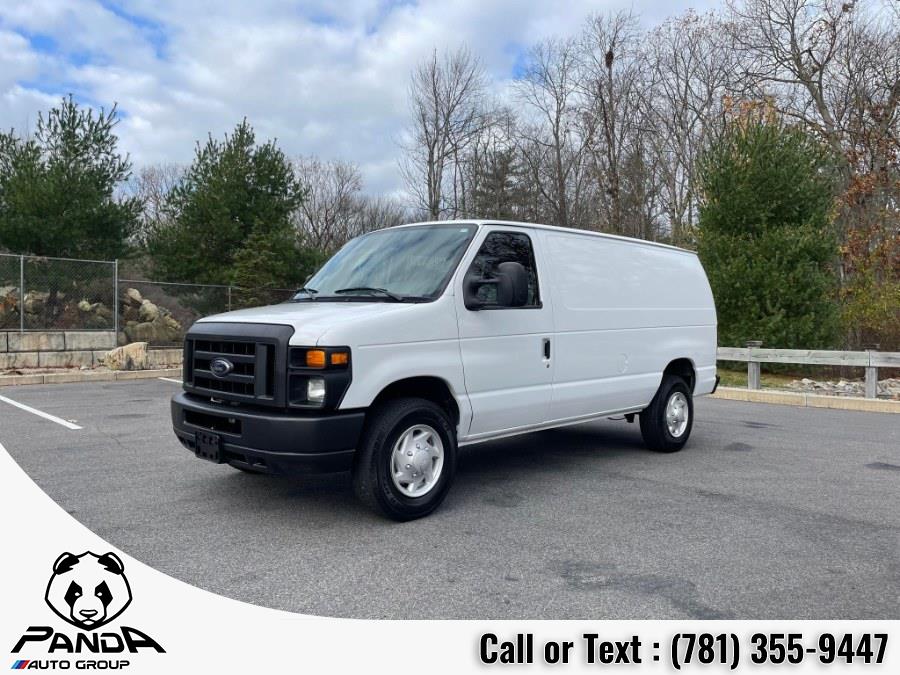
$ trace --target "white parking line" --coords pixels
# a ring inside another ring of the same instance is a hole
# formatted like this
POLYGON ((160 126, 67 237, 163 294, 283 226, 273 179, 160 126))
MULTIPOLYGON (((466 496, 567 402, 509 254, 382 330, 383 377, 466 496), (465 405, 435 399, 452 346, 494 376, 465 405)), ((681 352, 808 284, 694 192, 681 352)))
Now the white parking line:
POLYGON ((0 396, 0 402, 5 402, 15 407, 40 417, 56 423, 71 430, 80 430, 82 427, 68 421, 18 402, 1 395, 0 396))
POLYGON ((183 384, 182 380, 170 378, 163 377, 159 377, 158 379, 163 381, 168 382, 179 384, 183 384))

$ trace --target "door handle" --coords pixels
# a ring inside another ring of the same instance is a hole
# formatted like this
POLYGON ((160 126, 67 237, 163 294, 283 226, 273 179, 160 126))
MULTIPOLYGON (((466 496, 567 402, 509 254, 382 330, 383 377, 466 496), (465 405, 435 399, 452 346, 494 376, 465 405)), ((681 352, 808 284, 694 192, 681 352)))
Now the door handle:
POLYGON ((543 338, 543 351, 544 359, 549 360, 551 357, 551 342, 549 338, 543 338))

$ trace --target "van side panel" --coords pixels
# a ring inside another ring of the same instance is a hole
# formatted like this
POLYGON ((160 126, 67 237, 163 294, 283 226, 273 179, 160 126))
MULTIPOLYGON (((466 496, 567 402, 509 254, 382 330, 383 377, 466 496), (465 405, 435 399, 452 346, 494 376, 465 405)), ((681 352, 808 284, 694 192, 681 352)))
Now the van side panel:
POLYGON ((342 410, 368 408, 383 389, 397 381, 413 377, 426 376, 439 378, 445 382, 456 400, 460 411, 460 431, 467 430, 471 419, 471 407, 467 396, 459 347, 458 330, 453 295, 448 293, 431 303, 397 305, 381 304, 382 312, 368 317, 366 321, 336 326, 322 335, 318 345, 348 345, 351 349, 352 381, 339 407, 342 410))
POLYGON ((553 271, 553 296, 556 335, 554 353, 555 367, 552 410, 554 419, 646 406, 656 392, 666 365, 678 357, 692 360, 699 379, 694 393, 709 393, 715 377, 716 317, 712 294, 698 258, 690 253, 602 238, 550 232, 545 237, 553 271))

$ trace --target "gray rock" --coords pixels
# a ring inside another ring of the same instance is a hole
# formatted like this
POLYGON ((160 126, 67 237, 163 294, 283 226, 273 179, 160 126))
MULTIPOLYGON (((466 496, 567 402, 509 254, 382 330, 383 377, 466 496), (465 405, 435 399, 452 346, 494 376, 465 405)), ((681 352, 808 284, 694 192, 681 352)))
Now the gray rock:
POLYGON ((138 315, 141 322, 154 322, 160 315, 160 308, 149 300, 144 299, 139 309, 138 315))
POLYGON ((103 365, 112 370, 137 370, 146 369, 147 365, 147 342, 135 342, 121 347, 118 347, 108 352, 103 359, 103 365))
POLYGON ((131 288, 127 288, 122 299, 127 303, 132 305, 136 307, 140 307, 143 301, 141 293, 137 289, 131 288))
POLYGON ((38 314, 42 312, 50 296, 50 292, 30 291, 25 294, 24 301, 24 311, 29 314, 38 314))
POLYGON ((182 338, 182 326, 173 318, 159 313, 153 321, 137 322, 128 322, 125 327, 125 333, 130 341, 145 342, 156 344, 180 342, 182 338))
MULTIPOLYGON (((807 378, 800 380, 794 380, 787 387, 792 390, 828 395, 841 396, 865 396, 865 384, 863 379, 831 381, 815 381, 807 378)), ((878 397, 900 400, 900 380, 891 378, 879 381, 877 389, 878 397)))

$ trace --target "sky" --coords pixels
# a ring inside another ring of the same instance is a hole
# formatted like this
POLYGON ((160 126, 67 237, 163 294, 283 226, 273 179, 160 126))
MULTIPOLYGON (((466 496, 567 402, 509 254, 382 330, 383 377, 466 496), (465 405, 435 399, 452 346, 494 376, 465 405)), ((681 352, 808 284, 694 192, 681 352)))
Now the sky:
POLYGON ((703 12, 717 4, 715 0, 417 0, 361 0, 282 2, 267 0, 0 0, 0 128, 26 132, 33 128, 39 111, 48 109, 70 92, 80 104, 108 108, 118 104, 120 149, 129 154, 136 168, 149 163, 190 163, 196 142, 211 133, 220 138, 245 116, 255 128, 258 140, 274 138, 290 157, 313 154, 357 163, 363 172, 366 192, 374 194, 400 191, 397 144, 407 120, 406 92, 411 69, 435 48, 441 51, 466 43, 478 55, 498 89, 513 79, 527 47, 548 36, 575 34, 590 13, 631 8, 647 26, 691 7, 703 12))

